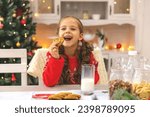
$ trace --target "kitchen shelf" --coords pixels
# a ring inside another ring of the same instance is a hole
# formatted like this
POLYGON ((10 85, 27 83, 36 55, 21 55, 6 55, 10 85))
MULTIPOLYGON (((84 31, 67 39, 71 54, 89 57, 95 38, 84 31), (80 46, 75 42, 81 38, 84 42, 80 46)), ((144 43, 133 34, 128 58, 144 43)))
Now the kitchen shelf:
POLYGON ((81 22, 82 22, 84 26, 91 26, 102 25, 115 24, 121 25, 125 24, 129 24, 134 25, 136 24, 135 20, 82 20, 81 18, 81 22))

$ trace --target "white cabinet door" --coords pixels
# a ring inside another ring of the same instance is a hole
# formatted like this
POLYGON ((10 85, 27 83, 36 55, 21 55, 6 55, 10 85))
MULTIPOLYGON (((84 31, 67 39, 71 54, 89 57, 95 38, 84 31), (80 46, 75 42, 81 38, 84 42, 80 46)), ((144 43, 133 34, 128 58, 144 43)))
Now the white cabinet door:
POLYGON ((34 21, 38 23, 50 24, 51 23, 56 23, 56 20, 59 20, 60 16, 60 0, 35 0, 31 2, 31 6, 34 14, 34 21))
POLYGON ((134 11, 135 13, 136 1, 134 0, 109 0, 111 1, 110 10, 110 18, 113 19, 127 20, 131 20, 135 18, 134 14, 135 15, 134 11))

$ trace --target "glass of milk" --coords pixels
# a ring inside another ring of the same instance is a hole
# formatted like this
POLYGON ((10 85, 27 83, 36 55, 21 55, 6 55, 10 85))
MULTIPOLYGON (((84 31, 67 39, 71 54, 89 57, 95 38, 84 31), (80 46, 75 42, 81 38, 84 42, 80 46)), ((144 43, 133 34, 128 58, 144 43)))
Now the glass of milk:
POLYGON ((82 94, 87 95, 92 95, 94 91, 94 84, 95 70, 95 66, 91 64, 84 64, 83 66, 82 64, 82 68, 81 71, 82 69, 81 74, 81 90, 82 94))

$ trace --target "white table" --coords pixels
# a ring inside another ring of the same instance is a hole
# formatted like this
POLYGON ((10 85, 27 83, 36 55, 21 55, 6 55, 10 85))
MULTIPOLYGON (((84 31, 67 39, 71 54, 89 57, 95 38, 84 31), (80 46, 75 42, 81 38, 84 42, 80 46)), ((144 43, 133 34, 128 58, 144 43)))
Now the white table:
POLYGON ((30 86, 27 88, 20 88, 20 90, 18 86, 18 90, 14 90, 13 92, 13 87, 11 91, 5 91, 1 89, 0 90, 0 100, 33 100, 32 95, 37 94, 54 94, 60 92, 70 92, 78 94, 82 95, 81 96, 81 100, 91 100, 95 99, 102 100, 107 100, 109 99, 108 88, 105 84, 105 86, 103 85, 99 85, 95 86, 95 90, 93 95, 89 96, 85 96, 81 94, 80 87, 80 85, 57 85, 59 86, 51 87, 47 87, 39 88, 35 86, 30 86))

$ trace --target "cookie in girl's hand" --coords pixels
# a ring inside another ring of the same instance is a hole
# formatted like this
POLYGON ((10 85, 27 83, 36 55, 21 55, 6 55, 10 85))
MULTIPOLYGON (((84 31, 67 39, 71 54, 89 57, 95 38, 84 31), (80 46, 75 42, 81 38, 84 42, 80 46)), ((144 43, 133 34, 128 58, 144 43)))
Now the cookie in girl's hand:
POLYGON ((63 45, 61 44, 64 42, 64 38, 60 37, 61 38, 57 38, 52 41, 54 42, 58 42, 57 46, 63 45))

